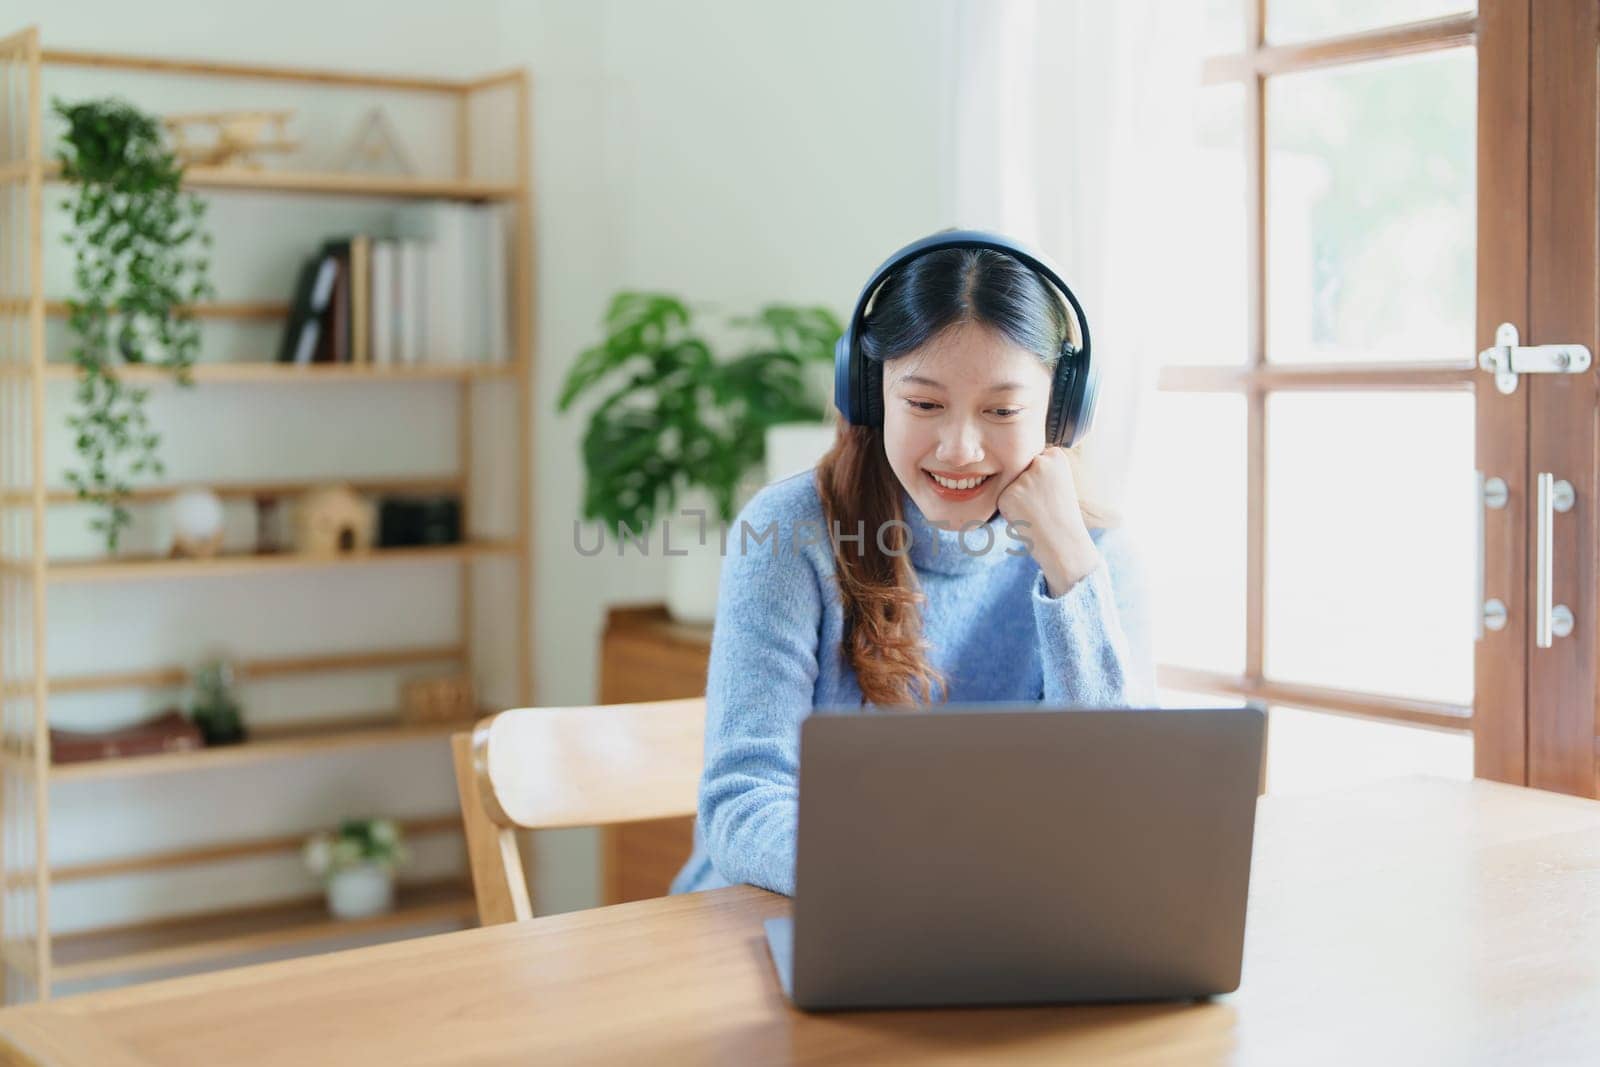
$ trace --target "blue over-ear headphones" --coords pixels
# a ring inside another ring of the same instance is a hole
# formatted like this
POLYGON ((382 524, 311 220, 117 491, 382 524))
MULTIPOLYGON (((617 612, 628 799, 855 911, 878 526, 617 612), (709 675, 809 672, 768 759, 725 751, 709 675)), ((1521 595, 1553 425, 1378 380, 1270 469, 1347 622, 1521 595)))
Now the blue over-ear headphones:
POLYGON ((1046 443, 1071 447, 1084 437, 1092 424, 1099 384, 1099 370, 1092 360, 1088 322, 1078 299, 1045 257, 999 234, 972 230, 954 230, 931 235, 901 248, 876 269, 859 295, 846 329, 837 342, 835 352, 835 404, 847 423, 875 427, 883 425, 882 363, 860 354, 858 340, 871 300, 882 283, 893 272, 922 254, 946 248, 990 249, 1015 257, 1061 293, 1075 318, 1080 344, 1075 346, 1070 336, 1064 343, 1054 373, 1046 420, 1046 443))

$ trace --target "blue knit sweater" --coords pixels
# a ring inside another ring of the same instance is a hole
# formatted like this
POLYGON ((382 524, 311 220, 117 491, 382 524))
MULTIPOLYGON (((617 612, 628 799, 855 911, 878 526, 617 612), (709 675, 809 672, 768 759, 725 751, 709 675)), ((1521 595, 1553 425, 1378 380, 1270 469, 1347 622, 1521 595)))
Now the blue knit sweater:
MULTIPOLYGON (((818 706, 861 707, 862 695, 853 671, 841 653, 843 618, 830 546, 814 472, 808 471, 764 487, 728 529, 708 668, 705 754, 693 853, 671 887, 674 894, 745 882, 792 896, 798 815, 799 723, 818 706)), ((1142 584, 1126 534, 1121 529, 1091 530, 1103 563, 1057 598, 1050 598, 1041 570, 999 514, 983 530, 951 531, 932 526, 902 487, 901 504, 911 539, 910 555, 923 591, 922 626, 930 663, 947 677, 950 703, 1027 701, 1074 707, 1155 706, 1153 667, 1142 584)))

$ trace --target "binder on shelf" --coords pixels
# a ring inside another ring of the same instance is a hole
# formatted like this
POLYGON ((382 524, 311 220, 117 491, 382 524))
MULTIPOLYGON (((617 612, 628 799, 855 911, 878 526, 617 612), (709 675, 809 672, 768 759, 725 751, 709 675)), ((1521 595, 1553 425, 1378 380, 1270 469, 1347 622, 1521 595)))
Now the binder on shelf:
POLYGON ((325 242, 322 254, 335 258, 336 267, 330 304, 313 362, 326 363, 349 363, 351 351, 351 242, 349 238, 339 238, 325 242))
POLYGON ((311 363, 317 348, 325 316, 331 299, 337 263, 334 258, 319 254, 307 260, 302 267, 296 286, 289 319, 277 357, 279 362, 302 364, 311 363))

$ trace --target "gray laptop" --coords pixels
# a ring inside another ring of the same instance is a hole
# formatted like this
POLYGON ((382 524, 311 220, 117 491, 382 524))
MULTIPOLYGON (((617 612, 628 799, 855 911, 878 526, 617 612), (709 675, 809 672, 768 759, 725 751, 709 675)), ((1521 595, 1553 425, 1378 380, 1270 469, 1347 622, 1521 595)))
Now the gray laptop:
POLYGON ((968 706, 906 712, 816 712, 802 724, 794 918, 768 921, 767 939, 785 993, 803 1009, 1109 1001, 1196 998, 1233 991, 1239 982, 1255 810, 1261 773, 1265 714, 1259 707, 1094 711, 1042 709, 1037 704, 968 706))

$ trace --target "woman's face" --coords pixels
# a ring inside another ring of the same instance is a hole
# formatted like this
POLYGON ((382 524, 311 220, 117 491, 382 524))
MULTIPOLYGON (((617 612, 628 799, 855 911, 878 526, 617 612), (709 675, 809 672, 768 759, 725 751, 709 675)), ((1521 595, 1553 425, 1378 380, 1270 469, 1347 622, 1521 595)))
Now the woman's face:
POLYGON ((912 352, 887 362, 884 371, 884 441, 890 465, 924 515, 932 522, 954 530, 969 522, 988 522, 996 512, 1000 493, 1045 447, 1045 424, 1052 374, 1036 354, 1012 343, 996 329, 965 321, 953 326, 912 352))

